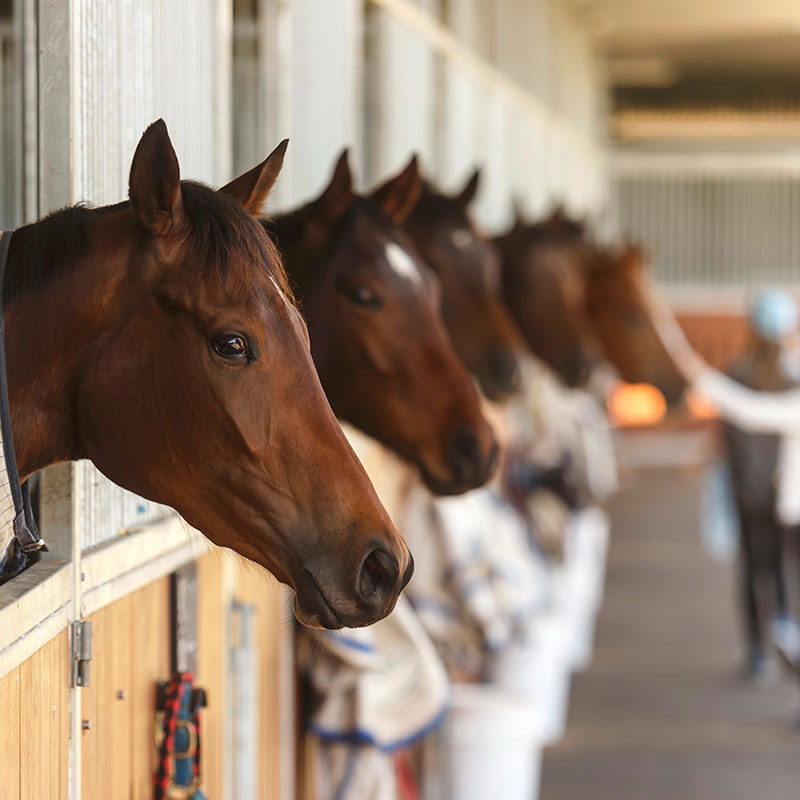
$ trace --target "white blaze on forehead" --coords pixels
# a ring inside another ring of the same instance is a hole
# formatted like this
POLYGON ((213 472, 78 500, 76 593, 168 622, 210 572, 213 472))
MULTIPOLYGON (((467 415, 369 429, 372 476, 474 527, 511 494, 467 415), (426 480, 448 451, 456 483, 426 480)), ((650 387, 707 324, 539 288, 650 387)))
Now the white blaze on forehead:
POLYGON ((283 289, 281 289, 274 277, 270 274, 269 278, 278 293, 280 297, 286 305, 292 305, 286 295, 283 289))
POLYGON ((422 275, 416 263, 409 253, 394 242, 388 242, 384 248, 384 253, 392 271, 398 276, 413 283, 420 284, 423 282, 422 275))
POLYGON ((470 246, 473 240, 472 234, 467 228, 458 228, 453 230, 450 237, 452 244, 458 249, 463 250, 470 246))

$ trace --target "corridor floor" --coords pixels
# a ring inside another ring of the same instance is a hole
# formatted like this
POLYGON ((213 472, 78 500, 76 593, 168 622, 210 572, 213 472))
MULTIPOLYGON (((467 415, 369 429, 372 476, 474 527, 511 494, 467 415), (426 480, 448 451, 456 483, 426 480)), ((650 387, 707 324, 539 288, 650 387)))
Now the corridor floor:
POLYGON ((594 661, 587 672, 574 677, 567 734, 563 741, 545 752, 541 800, 796 800, 800 795, 800 731, 789 723, 798 706, 798 691, 784 679, 768 690, 754 687, 739 679, 740 646, 734 602, 734 568, 713 561, 703 548, 698 530, 700 481, 696 472, 652 468, 635 473, 611 505, 612 533, 604 606, 599 617, 594 661))

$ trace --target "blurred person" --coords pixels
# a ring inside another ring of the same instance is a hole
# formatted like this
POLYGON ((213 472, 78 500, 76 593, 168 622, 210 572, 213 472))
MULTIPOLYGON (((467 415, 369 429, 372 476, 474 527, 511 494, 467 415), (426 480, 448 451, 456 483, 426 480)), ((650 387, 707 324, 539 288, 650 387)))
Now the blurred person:
POLYGON ((743 570, 743 597, 749 647, 746 667, 751 677, 762 677, 768 669, 756 599, 758 575, 769 572, 775 587, 775 611, 771 627, 773 639, 785 660, 800 668, 800 630, 788 611, 783 573, 782 551, 786 531, 800 526, 800 386, 797 369, 798 306, 790 294, 778 289, 766 289, 757 295, 750 312, 751 342, 745 354, 734 366, 730 377, 708 366, 689 345, 672 314, 658 297, 653 298, 653 308, 660 334, 687 381, 717 408, 725 424, 725 436, 732 468, 741 528, 740 548, 743 570))

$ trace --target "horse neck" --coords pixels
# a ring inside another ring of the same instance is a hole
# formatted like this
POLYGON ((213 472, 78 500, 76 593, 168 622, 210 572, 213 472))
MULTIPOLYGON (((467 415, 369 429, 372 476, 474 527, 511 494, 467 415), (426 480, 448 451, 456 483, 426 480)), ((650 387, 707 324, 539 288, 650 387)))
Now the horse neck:
MULTIPOLYGON (((70 266, 40 287, 33 287, 13 296, 5 309, 5 338, 9 401, 17 464, 21 478, 52 463, 85 457, 76 423, 75 402, 80 382, 81 366, 91 355, 92 347, 107 334, 112 319, 118 319, 122 311, 116 307, 127 258, 120 250, 109 258, 85 258, 70 266)), ((25 269, 25 252, 17 254, 17 269, 25 269)))

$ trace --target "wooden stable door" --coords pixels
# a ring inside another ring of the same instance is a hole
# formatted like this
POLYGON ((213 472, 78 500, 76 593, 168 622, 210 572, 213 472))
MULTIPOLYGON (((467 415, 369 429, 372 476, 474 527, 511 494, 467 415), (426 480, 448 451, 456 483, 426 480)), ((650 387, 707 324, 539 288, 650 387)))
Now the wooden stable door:
POLYGON ((41 648, 23 663, 0 679, 0 752, 2 756, 2 779, 0 783, 0 800, 67 800, 69 767, 69 634, 65 630, 41 648))
POLYGON ((82 797, 86 800, 150 800, 153 794, 153 776, 156 765, 154 738, 155 690, 158 681, 170 678, 170 598, 169 577, 164 577, 91 614, 93 644, 90 685, 81 690, 82 743, 82 797))

